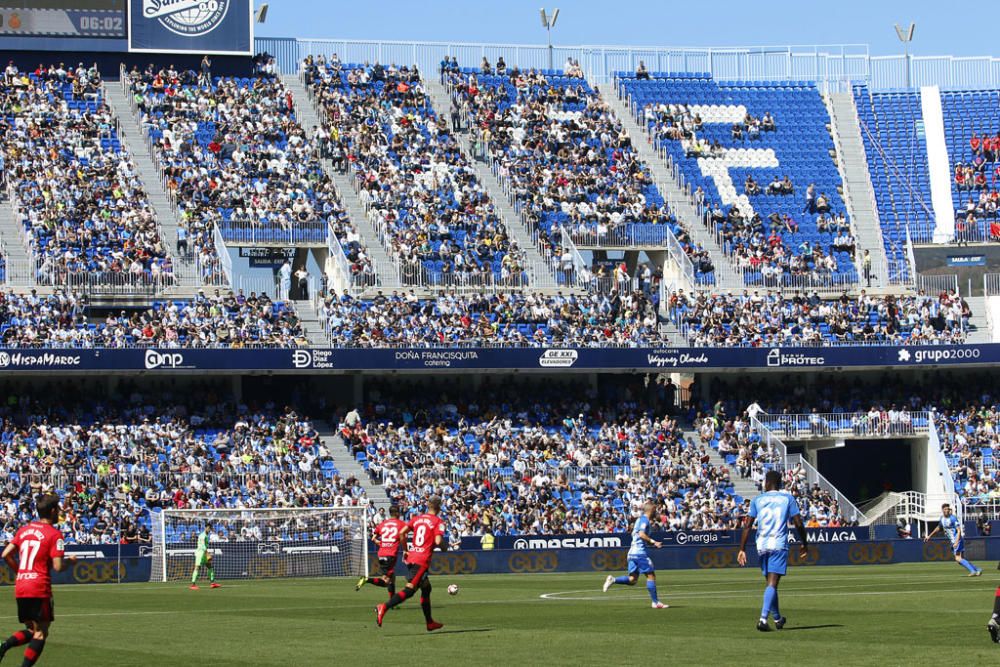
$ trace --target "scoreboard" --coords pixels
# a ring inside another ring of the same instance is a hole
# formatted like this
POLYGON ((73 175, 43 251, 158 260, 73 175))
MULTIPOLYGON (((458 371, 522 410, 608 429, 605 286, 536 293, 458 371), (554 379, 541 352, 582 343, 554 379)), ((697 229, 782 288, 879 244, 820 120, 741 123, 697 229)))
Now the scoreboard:
MULTIPOLYGON (((109 39, 126 39, 128 29, 125 0, 0 0, 0 34, 6 37, 35 38, 50 38, 67 37, 109 39)), ((66 44, 63 48, 73 48, 72 44, 66 44)))
POLYGON ((0 0, 0 50, 94 52, 110 53, 127 52, 240 55, 253 54, 253 0, 0 0))

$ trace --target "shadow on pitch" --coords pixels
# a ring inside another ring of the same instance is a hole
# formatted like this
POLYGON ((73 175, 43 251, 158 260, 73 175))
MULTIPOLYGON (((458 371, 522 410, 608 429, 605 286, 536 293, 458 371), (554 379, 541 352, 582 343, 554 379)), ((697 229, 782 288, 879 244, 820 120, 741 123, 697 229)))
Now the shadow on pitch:
POLYGON ((437 631, 423 635, 417 635, 427 637, 451 634, 478 633, 491 632, 495 630, 492 628, 476 628, 472 629, 465 629, 445 630, 437 631))
POLYGON ((798 630, 812 630, 832 628, 840 628, 845 626, 838 624, 822 624, 824 625, 801 626, 790 627, 786 627, 779 632, 788 632, 798 630))

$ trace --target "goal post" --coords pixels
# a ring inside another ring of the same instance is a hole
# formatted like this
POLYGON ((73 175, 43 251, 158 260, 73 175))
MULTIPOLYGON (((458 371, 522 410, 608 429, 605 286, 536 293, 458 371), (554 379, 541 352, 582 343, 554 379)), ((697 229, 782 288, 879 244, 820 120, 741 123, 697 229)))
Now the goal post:
POLYGON ((209 546, 216 578, 221 580, 368 575, 368 505, 349 507, 220 509, 167 509, 152 513, 152 558, 150 580, 160 582, 190 580, 194 567, 194 558, 199 534, 208 526, 211 530, 209 546))

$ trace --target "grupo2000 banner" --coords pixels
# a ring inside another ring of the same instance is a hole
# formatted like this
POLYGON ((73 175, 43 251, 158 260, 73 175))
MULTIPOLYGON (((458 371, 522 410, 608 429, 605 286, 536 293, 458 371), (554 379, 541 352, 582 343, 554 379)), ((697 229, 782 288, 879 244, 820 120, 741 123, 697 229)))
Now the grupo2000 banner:
POLYGON ((467 348, 340 349, 332 348, 260 349, 0 349, 0 371, 144 371, 167 372, 190 371, 247 371, 266 370, 285 373, 304 372, 499 370, 543 371, 654 370, 703 370, 736 371, 747 369, 794 370, 814 370, 821 368, 938 367, 956 365, 983 365, 1000 363, 1000 344, 949 346, 798 348, 634 348, 630 349, 584 348, 537 349, 467 348))
POLYGON ((252 0, 130 0, 128 20, 129 24, 128 39, 130 52, 156 52, 237 55, 250 55, 252 51, 252 0))

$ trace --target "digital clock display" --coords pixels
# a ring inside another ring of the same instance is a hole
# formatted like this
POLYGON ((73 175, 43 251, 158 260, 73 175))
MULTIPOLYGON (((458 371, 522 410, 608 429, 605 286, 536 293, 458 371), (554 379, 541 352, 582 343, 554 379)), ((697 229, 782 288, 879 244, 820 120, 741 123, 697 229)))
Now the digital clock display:
POLYGON ((0 35, 24 37, 88 37, 125 38, 127 34, 125 0, 0 0, 0 35))

